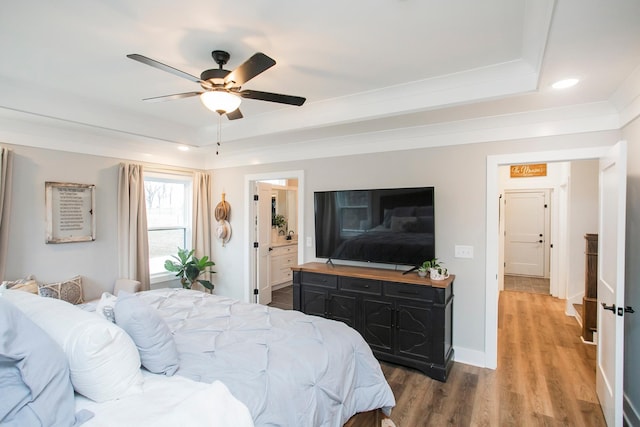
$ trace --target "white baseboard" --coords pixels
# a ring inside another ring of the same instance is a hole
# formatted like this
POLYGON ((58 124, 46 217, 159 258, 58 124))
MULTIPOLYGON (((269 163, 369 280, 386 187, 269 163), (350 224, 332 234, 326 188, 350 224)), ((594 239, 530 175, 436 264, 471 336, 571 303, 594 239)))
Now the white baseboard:
POLYGON ((627 394, 624 394, 623 405, 623 416, 628 426, 633 427, 640 427, 640 413, 636 409, 632 403, 631 403, 627 394))
POLYGON ((454 347, 454 361, 457 362, 479 367, 486 367, 486 356, 485 352, 478 351, 460 347, 454 347))

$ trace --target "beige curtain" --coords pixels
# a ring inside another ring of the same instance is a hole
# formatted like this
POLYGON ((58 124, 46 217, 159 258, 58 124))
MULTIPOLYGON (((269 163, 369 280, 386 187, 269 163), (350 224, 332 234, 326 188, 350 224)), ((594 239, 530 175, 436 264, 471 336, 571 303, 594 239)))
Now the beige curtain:
MULTIPOLYGON (((192 242, 195 256, 199 258, 206 255, 212 260, 212 226, 213 222, 211 190, 211 174, 204 172, 195 172, 193 180, 193 227, 192 242)), ((205 279, 212 281, 210 276, 205 279)))
POLYGON ((212 257, 211 233, 213 217, 212 212, 211 185, 211 177, 209 173, 203 172, 195 172, 193 180, 193 247, 195 250, 195 255, 200 258, 205 255, 212 257))
POLYGON ((11 184, 12 168, 13 154, 11 150, 2 147, 0 150, 0 279, 4 278, 6 263, 6 255, 8 251, 9 223, 11 200, 11 184))
POLYGON ((144 189, 143 166, 134 164, 121 163, 119 169, 118 192, 118 232, 119 264, 119 279, 132 279, 141 282, 141 290, 150 290, 149 269, 149 253, 145 195, 144 189))

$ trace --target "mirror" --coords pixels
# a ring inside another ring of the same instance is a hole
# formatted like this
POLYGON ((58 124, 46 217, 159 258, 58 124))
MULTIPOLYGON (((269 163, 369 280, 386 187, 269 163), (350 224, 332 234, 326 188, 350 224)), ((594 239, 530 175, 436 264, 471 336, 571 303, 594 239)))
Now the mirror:
POLYGON ((283 215, 286 220, 286 225, 284 229, 285 235, 292 231, 296 234, 297 226, 297 190, 293 189, 283 189, 274 187, 272 193, 272 220, 277 215, 283 215))

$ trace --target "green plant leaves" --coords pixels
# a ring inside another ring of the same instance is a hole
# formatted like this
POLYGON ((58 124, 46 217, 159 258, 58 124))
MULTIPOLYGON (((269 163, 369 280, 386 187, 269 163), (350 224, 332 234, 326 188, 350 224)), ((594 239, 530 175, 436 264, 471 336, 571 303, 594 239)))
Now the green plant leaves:
POLYGON ((209 260, 208 256, 204 256, 199 259, 192 254, 196 251, 178 248, 178 254, 171 257, 177 261, 166 260, 164 266, 165 270, 176 273, 176 277, 179 277, 183 288, 190 289, 194 283, 199 283, 209 290, 213 290, 214 286, 210 281, 198 279, 199 276, 204 273, 215 273, 215 271, 206 269, 216 264, 209 260))

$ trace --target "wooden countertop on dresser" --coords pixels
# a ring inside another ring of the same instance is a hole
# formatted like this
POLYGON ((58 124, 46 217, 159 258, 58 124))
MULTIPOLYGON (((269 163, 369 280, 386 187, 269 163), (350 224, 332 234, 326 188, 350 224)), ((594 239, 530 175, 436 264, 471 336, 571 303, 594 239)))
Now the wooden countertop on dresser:
POLYGON ((450 275, 446 280, 441 280, 433 281, 428 278, 419 277, 416 272, 411 272, 403 276, 403 271, 386 269, 354 266, 313 262, 302 264, 290 268, 294 271, 302 271, 342 276, 359 277, 369 279, 429 286, 436 288, 447 288, 454 281, 455 275, 450 275))

